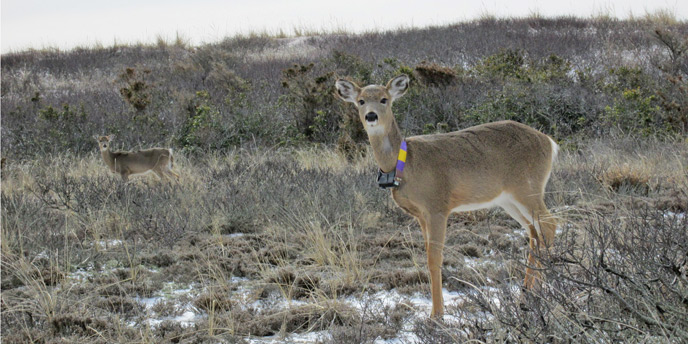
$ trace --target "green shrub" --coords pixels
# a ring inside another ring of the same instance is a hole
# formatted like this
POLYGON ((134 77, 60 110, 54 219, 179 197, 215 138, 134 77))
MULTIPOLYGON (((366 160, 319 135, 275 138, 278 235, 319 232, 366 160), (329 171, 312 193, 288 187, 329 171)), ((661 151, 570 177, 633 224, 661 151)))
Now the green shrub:
POLYGON ((645 135, 659 134, 667 129, 662 124, 661 114, 657 96, 653 94, 649 94, 643 91, 639 88, 625 89, 620 95, 616 97, 612 106, 605 107, 604 115, 604 119, 608 126, 620 130, 621 132, 635 134, 639 133, 645 135))
POLYGON ((638 67, 631 67, 623 66, 615 68, 610 68, 608 74, 605 85, 601 89, 609 93, 616 94, 624 92, 630 89, 639 89, 644 91, 648 91, 653 89, 657 86, 652 82, 651 78, 638 67))
POLYGON ((183 149, 192 151, 196 149, 205 150, 211 148, 220 148, 225 137, 219 111, 209 100, 210 97, 207 91, 198 91, 187 106, 188 116, 179 134, 178 142, 183 149))
POLYGON ((667 119, 667 113, 661 110, 662 98, 657 94, 658 84, 650 76, 639 68, 623 66, 616 68, 611 68, 603 88, 613 100, 611 105, 604 107, 602 120, 610 130, 628 134, 655 135, 665 135, 672 129, 667 119))
POLYGON ((502 90, 491 93, 481 102, 466 110, 465 117, 466 125, 472 125, 502 120, 514 120, 534 127, 558 138, 565 138, 580 132, 589 127, 595 119, 596 110, 587 103, 585 98, 581 98, 579 94, 572 92, 563 92, 560 88, 544 83, 507 83, 502 90))
POLYGON ((339 128, 341 109, 340 102, 333 97, 335 78, 334 73, 330 72, 318 75, 315 70, 315 64, 297 65, 282 71, 282 85, 286 92, 283 102, 286 107, 291 110, 296 131, 305 139, 313 142, 333 142, 339 128))
POLYGON ((76 110, 68 104, 64 104, 60 110, 50 106, 43 108, 38 111, 38 130, 37 135, 32 138, 44 151, 52 152, 57 151, 74 150, 80 152, 87 150, 90 146, 91 141, 90 124, 87 120, 87 114, 84 108, 83 104, 76 110))
POLYGON ((664 75, 665 86, 656 92, 661 99, 661 105, 666 115, 667 128, 672 132, 685 135, 688 131, 688 83, 685 77, 688 76, 688 37, 687 37, 667 28, 655 29, 655 37, 661 44, 668 56, 665 60, 657 63, 658 67, 664 75))
POLYGON ((657 92, 661 100, 661 105, 666 115, 666 123, 669 131, 685 135, 688 131, 688 82, 681 76, 668 76, 667 80, 670 84, 663 90, 657 92))
POLYGON ((571 62, 556 55, 552 54, 546 58, 542 59, 535 64, 535 70, 531 72, 534 76, 533 79, 543 82, 549 82, 564 81, 568 79, 568 73, 573 70, 571 62))
POLYGON ((73 111, 68 104, 64 104, 61 111, 56 109, 51 106, 48 106, 40 110, 39 111, 39 118, 47 121, 51 123, 56 124, 60 122, 65 122, 73 124, 81 120, 85 119, 86 115, 82 105, 79 112, 73 111))
POLYGON ((355 55, 346 53, 338 50, 334 50, 331 56, 325 64, 332 64, 335 71, 340 75, 347 76, 359 81, 362 84, 369 84, 374 82, 372 77, 373 73, 373 65, 365 62, 359 57, 355 55))
POLYGON ((475 67, 475 71, 481 76, 489 78, 495 78, 499 79, 510 78, 522 79, 526 77, 526 61, 525 54, 522 50, 504 49, 498 53, 487 57, 484 59, 475 67))

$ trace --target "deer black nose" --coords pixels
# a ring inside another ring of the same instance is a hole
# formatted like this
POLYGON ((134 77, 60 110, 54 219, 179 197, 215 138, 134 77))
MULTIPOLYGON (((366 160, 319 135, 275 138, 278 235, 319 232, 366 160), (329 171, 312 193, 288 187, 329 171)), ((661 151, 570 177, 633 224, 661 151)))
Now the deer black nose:
POLYGON ((378 119, 378 115, 377 114, 373 112, 369 112, 369 113, 365 115, 365 117, 366 121, 371 122, 372 122, 378 119))

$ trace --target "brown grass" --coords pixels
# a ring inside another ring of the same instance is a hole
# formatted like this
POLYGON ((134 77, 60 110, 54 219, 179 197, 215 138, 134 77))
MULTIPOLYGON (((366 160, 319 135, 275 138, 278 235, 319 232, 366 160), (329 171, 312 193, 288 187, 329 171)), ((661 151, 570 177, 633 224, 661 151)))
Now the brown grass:
MULTIPOLYGON (((428 277, 422 238, 418 225, 394 206, 387 193, 374 188, 374 163, 369 156, 353 162, 331 150, 308 148, 229 153, 193 158, 178 154, 179 184, 161 181, 153 175, 138 177, 126 184, 108 172, 96 154, 84 159, 62 156, 6 166, 2 190, 2 245, 3 335, 18 340, 51 340, 61 336, 84 342, 122 340, 150 342, 196 338, 238 340, 247 336, 281 335, 326 330, 336 339, 356 341, 375 336, 394 338, 404 329, 413 331, 421 339, 439 330, 451 332, 448 338, 469 338, 455 331, 464 325, 437 328, 423 323, 412 324, 420 315, 402 303, 373 312, 351 307, 346 298, 364 299, 371 293, 392 289, 406 296, 428 296, 428 277), (193 326, 180 326, 173 319, 192 309, 197 316, 193 326), (164 297, 146 310, 136 298, 160 296, 164 297)), ((685 143, 595 141, 581 146, 579 152, 562 151, 547 191, 546 203, 562 221, 562 240, 576 233, 572 246, 581 247, 597 239, 587 232, 591 216, 603 215, 603 224, 631 225, 639 205, 663 212, 685 213, 688 157, 685 143)), ((471 294, 478 290, 510 290, 521 283, 527 246, 523 229, 498 209, 451 216, 448 229, 443 270, 447 290, 471 294)), ((479 317, 481 306, 468 297, 459 308, 449 304, 447 309, 463 318, 481 319, 476 324, 495 327, 494 319, 479 317)), ((506 292, 500 302, 507 305, 511 296, 506 292)))

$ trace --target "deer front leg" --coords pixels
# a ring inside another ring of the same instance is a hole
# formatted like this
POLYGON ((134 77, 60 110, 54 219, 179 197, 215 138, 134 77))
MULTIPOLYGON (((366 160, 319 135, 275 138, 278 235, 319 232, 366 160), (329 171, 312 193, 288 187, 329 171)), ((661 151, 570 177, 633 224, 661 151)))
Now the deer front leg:
POLYGON ((428 234, 428 228, 427 223, 424 218, 425 217, 420 216, 416 218, 421 228, 423 237, 423 239, 426 253, 426 255, 429 250, 428 245, 428 237, 427 232, 428 234))
POLYGON ((447 220, 447 216, 442 214, 437 214, 426 217, 427 227, 426 243, 428 264, 430 273, 432 304, 432 308, 431 317, 440 319, 443 315, 443 306, 442 283, 441 269, 443 260, 443 250, 445 239, 447 220))

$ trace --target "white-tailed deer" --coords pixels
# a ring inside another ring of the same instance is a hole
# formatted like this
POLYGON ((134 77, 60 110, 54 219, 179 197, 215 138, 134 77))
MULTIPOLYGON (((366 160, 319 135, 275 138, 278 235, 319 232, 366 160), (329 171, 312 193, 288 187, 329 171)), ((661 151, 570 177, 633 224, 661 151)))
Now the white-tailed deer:
POLYGON ((129 176, 147 173, 151 171, 158 175, 162 179, 168 179, 171 175, 178 179, 179 175, 172 171, 174 160, 171 149, 160 148, 156 148, 134 151, 112 151, 110 146, 113 136, 95 136, 103 159, 112 172, 120 174, 124 182, 128 181, 129 176))
POLYGON ((379 165, 378 182, 381 187, 393 187, 392 196, 398 206, 416 218, 422 228, 430 273, 433 317, 441 317, 443 313, 442 282, 441 272, 447 220, 450 213, 500 206, 527 230, 530 240, 530 249, 524 283, 526 288, 532 288, 538 274, 531 267, 538 265, 532 252, 538 249, 547 249, 554 239, 556 225, 543 200, 545 188, 559 146, 548 136, 528 126, 512 121, 503 121, 475 126, 457 132, 409 137, 404 140, 392 112, 392 103, 405 93, 409 84, 409 77, 402 75, 389 81, 386 86, 372 85, 361 88, 353 82, 340 79, 336 81, 337 96, 356 105, 371 144, 375 159, 379 165))

